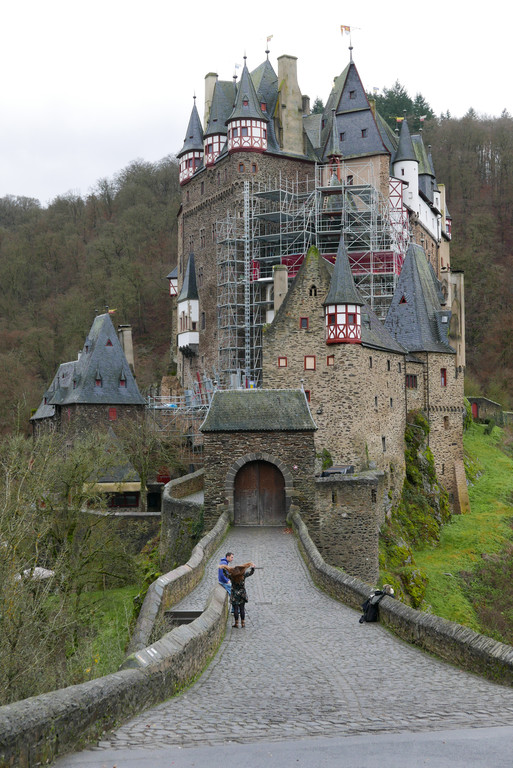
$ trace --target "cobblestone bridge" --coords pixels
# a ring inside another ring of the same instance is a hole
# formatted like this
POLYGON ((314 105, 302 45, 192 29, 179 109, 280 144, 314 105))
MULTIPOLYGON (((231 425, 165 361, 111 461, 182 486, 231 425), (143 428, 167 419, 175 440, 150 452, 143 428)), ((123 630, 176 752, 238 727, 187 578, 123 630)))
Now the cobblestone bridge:
POLYGON ((421 732, 438 730, 510 725, 513 721, 513 691, 448 665, 397 639, 379 624, 358 624, 359 614, 320 592, 311 581, 292 534, 279 529, 234 528, 209 563, 202 583, 179 607, 193 610, 202 608, 216 580, 218 558, 230 549, 235 553, 234 564, 251 560, 261 567, 247 582, 249 599, 245 629, 229 628, 218 654, 199 680, 182 694, 138 716, 104 738, 96 754, 99 759, 103 749, 146 748, 150 750, 173 745, 185 747, 294 739, 316 736, 341 736, 406 730, 421 732))

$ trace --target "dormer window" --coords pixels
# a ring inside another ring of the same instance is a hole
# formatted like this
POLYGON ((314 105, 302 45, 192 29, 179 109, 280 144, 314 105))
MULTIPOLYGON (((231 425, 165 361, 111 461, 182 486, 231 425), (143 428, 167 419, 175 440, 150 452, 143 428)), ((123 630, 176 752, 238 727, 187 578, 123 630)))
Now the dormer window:
POLYGON ((123 388, 126 388, 127 384, 126 379, 124 376, 122 376, 119 381, 119 386, 123 388))
POLYGON ((243 105, 244 107, 248 107, 249 105, 249 99, 246 97, 244 97, 243 101, 243 105))
POLYGON ((266 112, 267 110, 267 106, 265 102, 261 102, 260 105, 261 110, 262 112, 266 112))
POLYGON ((108 338, 105 346, 107 347, 111 347, 113 346, 111 340, 109 339, 108 338))
POLYGON ((345 132, 340 132, 339 137, 341 142, 345 140, 345 132))
POLYGON ((362 138, 366 138, 367 136, 367 128, 365 128, 361 130, 361 134, 362 138))
POLYGON ((352 100, 356 99, 356 91, 354 90, 350 90, 349 94, 349 98, 352 100))
POLYGON ((101 388, 102 386, 102 381, 101 377, 97 377, 95 380, 95 387, 97 387, 101 388))

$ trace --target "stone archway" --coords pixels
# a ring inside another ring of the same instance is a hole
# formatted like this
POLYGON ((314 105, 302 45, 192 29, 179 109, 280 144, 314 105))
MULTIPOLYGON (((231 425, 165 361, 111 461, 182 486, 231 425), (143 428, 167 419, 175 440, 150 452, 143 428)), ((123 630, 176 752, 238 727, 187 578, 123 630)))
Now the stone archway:
POLYGON ((292 475, 286 466, 272 455, 260 452, 246 455, 235 462, 228 472, 225 485, 226 497, 228 501, 231 520, 238 525, 284 525, 288 514, 293 486, 292 475))

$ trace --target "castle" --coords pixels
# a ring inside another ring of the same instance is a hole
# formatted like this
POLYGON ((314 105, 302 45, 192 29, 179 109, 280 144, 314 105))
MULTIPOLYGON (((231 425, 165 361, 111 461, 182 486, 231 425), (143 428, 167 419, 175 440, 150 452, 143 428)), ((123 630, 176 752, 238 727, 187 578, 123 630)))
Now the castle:
MULTIPOLYGON (((446 486, 456 512, 466 505, 462 447, 463 383, 465 360, 463 275, 450 267, 451 224, 443 185, 437 182, 430 148, 426 149, 421 134, 412 136, 405 117, 397 134, 389 128, 367 96, 352 58, 334 83, 322 114, 311 114, 309 100, 299 89, 295 56, 280 56, 277 74, 267 58, 263 62, 251 73, 245 61, 239 81, 221 81, 213 72, 206 76, 203 124, 194 103, 182 149, 177 154, 182 191, 177 272, 172 281, 177 303, 176 352, 179 381, 193 393, 196 379, 215 380, 218 389, 303 391, 315 423, 312 433, 316 454, 328 454, 344 476, 344 515, 374 503, 378 522, 399 494, 404 476, 404 432, 409 412, 422 408, 430 424, 429 441, 439 479, 446 486), (352 492, 365 473, 373 473, 365 499, 352 492)), ((242 412, 265 407, 248 393, 237 396, 216 392, 204 430, 208 477, 208 446, 213 433, 226 432, 225 449, 236 453, 235 433, 251 431, 256 437, 258 418, 254 413, 249 427, 242 412), (224 430, 215 414, 216 410, 231 414, 224 430)), ((318 482, 311 522, 321 539, 323 524, 340 505, 335 491, 322 495, 318 482)), ((287 434, 286 424, 282 424, 273 436, 275 451, 260 449, 259 459, 245 449, 248 462, 274 463, 284 473, 279 434, 287 434)), ((207 519, 222 499, 237 491, 235 479, 206 504, 207 519)), ((244 463, 235 458, 223 468, 233 479, 244 463)), ((297 413, 289 424, 304 423, 297 413)), ((217 457, 225 450, 214 440, 217 457)))

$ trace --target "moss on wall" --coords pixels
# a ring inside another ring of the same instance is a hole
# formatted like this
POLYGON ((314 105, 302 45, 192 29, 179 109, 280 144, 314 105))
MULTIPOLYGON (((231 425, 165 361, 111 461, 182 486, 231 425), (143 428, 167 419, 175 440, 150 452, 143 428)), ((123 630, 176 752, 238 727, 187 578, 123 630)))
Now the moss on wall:
POLYGON ((398 504, 392 508, 380 533, 380 581, 393 585, 399 598, 415 607, 422 606, 428 576, 415 563, 411 548, 436 544, 439 540, 441 527, 451 519, 448 495, 444 488, 438 483, 433 456, 428 444, 429 424, 423 413, 419 411, 408 414, 405 436, 405 451, 406 473, 401 496, 398 504))

